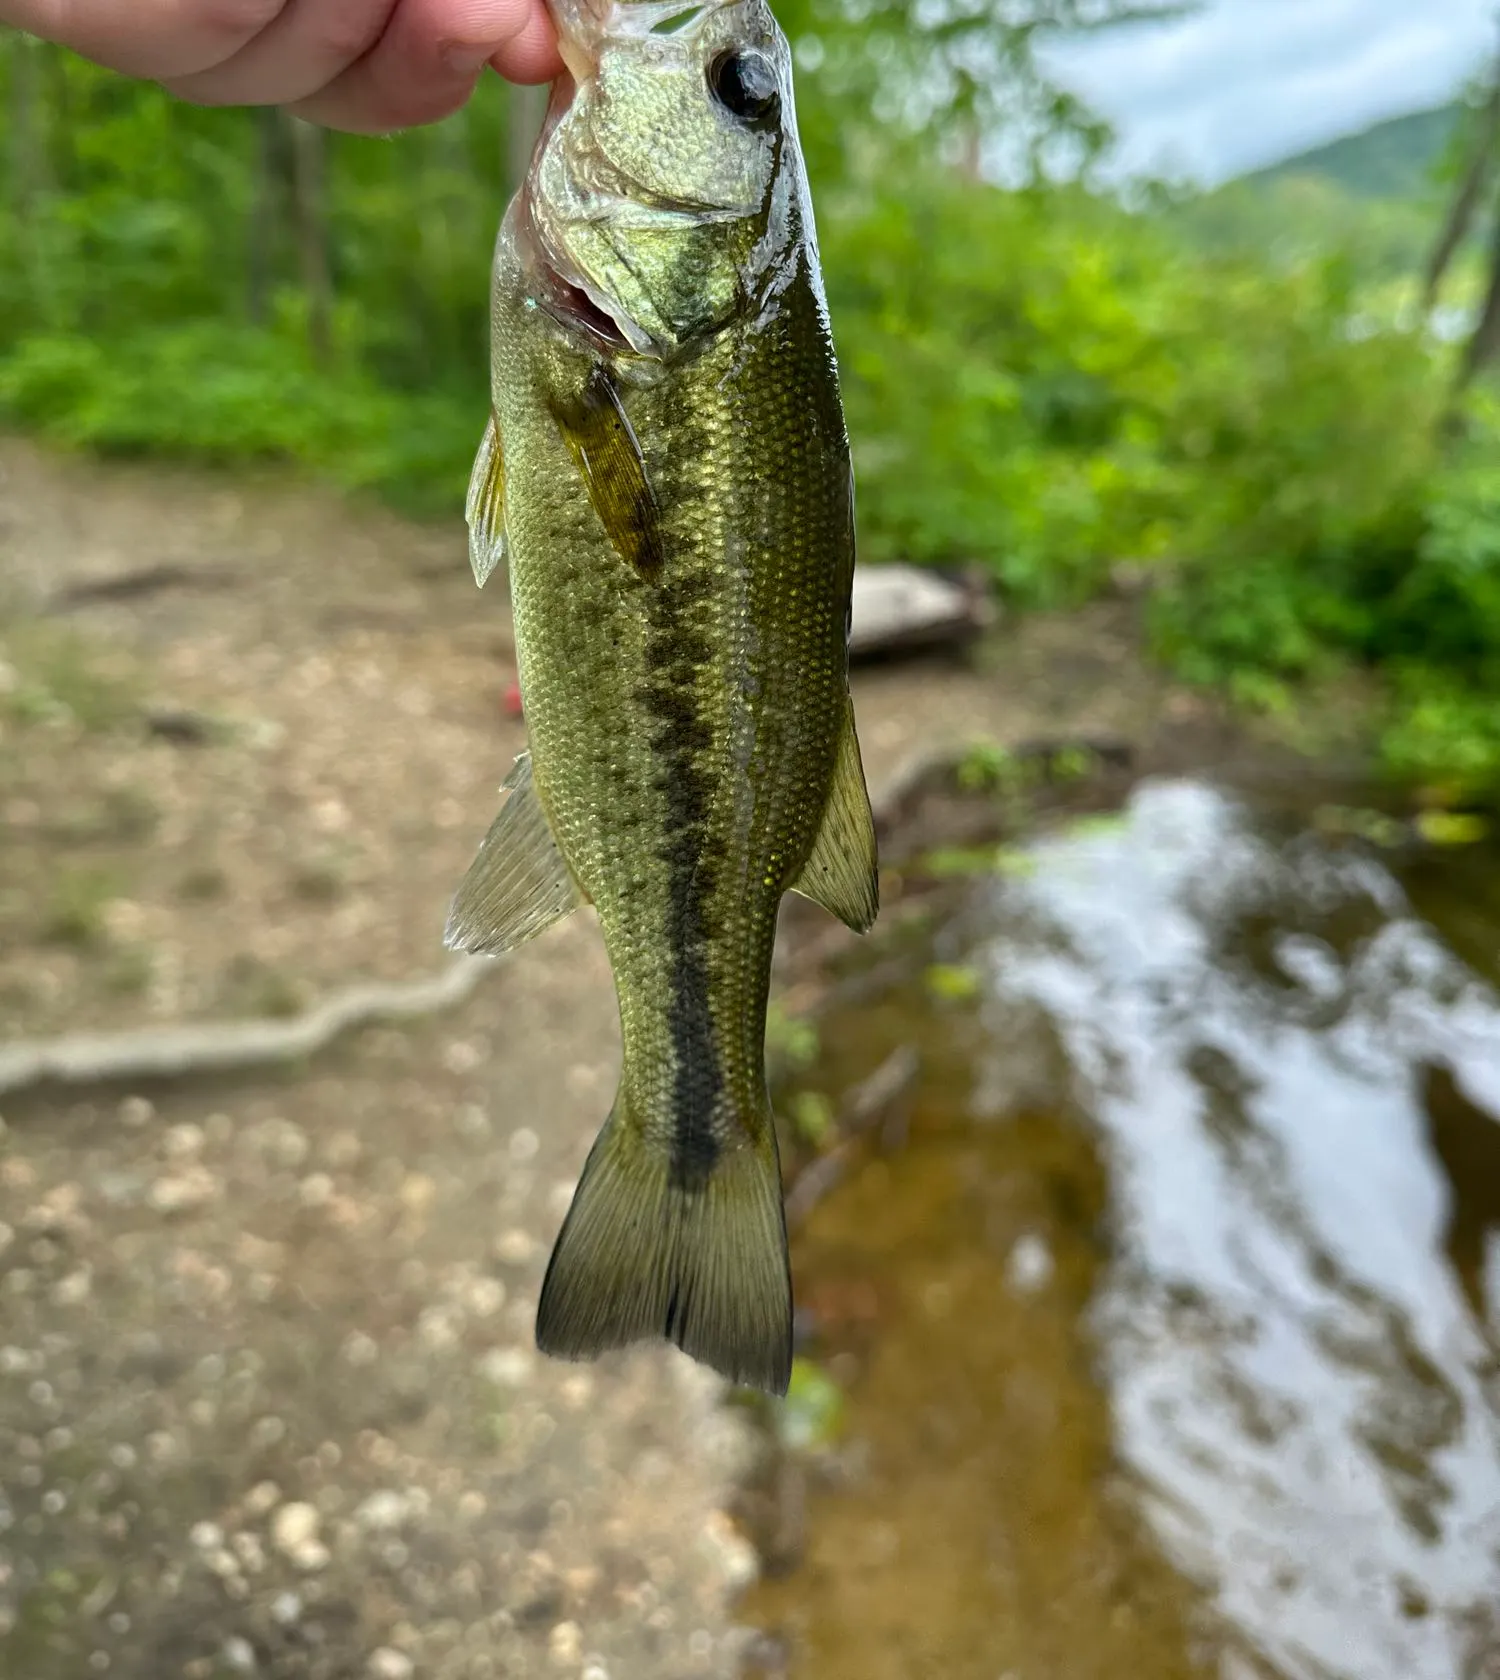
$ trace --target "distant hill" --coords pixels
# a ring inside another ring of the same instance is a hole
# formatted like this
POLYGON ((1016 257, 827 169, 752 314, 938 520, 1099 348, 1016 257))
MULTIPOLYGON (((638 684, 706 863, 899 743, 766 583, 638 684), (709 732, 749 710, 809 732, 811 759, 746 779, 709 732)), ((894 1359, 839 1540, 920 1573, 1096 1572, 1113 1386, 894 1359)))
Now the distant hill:
POLYGON ((1266 184, 1289 178, 1316 177, 1333 183, 1354 196, 1367 199, 1407 199, 1422 196, 1430 187, 1430 173, 1452 135, 1463 109, 1457 102, 1384 121, 1363 131, 1298 154, 1242 177, 1245 182, 1266 184))

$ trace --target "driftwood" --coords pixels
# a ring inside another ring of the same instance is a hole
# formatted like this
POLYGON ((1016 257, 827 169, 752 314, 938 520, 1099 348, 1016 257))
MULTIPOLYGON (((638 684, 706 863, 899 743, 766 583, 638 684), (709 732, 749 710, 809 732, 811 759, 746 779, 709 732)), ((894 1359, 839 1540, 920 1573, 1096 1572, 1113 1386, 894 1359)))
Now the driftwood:
POLYGON ((410 1019, 439 1012, 465 1001, 494 961, 487 958, 462 958, 439 975, 420 981, 356 985, 335 993, 305 1013, 291 1019, 208 1023, 95 1034, 71 1034, 49 1039, 0 1045, 0 1095, 50 1083, 91 1085, 229 1071, 293 1060, 318 1052, 349 1029, 378 1020, 410 1019))

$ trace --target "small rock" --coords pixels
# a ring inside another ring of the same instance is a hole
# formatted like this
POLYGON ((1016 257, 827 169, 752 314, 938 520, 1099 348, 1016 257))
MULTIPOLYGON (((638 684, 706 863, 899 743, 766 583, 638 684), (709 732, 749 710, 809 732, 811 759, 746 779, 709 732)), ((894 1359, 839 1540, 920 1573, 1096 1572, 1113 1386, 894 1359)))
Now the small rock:
POLYGON ((582 1656, 582 1634, 577 1622, 565 1621, 555 1625, 551 1631, 548 1642, 549 1656, 552 1662, 560 1666, 576 1664, 582 1656))
POLYGON ((169 1127, 162 1138, 162 1150, 169 1159, 180 1160, 190 1160, 201 1153, 206 1140, 203 1128, 193 1123, 180 1123, 169 1127))
POLYGON ((147 1194, 147 1202, 156 1211, 167 1213, 183 1212, 199 1207, 212 1200, 217 1193, 218 1185, 214 1177, 202 1168, 195 1168, 179 1174, 167 1175, 154 1181, 147 1194))
POLYGON ((221 1546, 206 1552, 204 1559, 205 1565, 214 1575, 227 1582, 241 1573, 239 1561, 227 1548, 221 1546))
POLYGON ((495 1256, 502 1264, 518 1266, 526 1264, 532 1260, 538 1245, 526 1231, 516 1228, 502 1233, 496 1240, 493 1246, 495 1256))
POLYGON ((142 1127, 154 1118, 156 1112, 154 1106, 149 1100, 139 1096, 132 1096, 124 1099, 120 1104, 117 1111, 117 1118, 122 1125, 132 1128, 142 1127))
POLYGON ((276 1483, 268 1480, 256 1484, 244 1498, 243 1509, 246 1515, 253 1518, 263 1515, 274 1507, 280 1499, 281 1491, 276 1483))
POLYGON ((219 1525, 209 1521, 201 1521, 193 1525, 189 1535, 190 1542, 195 1549, 206 1552, 216 1550, 224 1544, 224 1533, 219 1525))
POLYGON ((50 1295, 55 1304, 65 1306, 79 1305, 89 1298, 92 1282, 90 1270, 85 1265, 68 1274, 57 1282, 50 1295))
POLYGON ((13 1228, 4 1222, 0 1222, 0 1253, 4 1252, 14 1241, 15 1235, 13 1228))
POLYGON ((277 1509, 271 1523, 272 1540, 277 1549, 290 1556, 317 1539, 320 1526, 320 1517, 315 1507, 305 1502, 290 1502, 277 1509))
POLYGON ((480 1318, 491 1317, 504 1306, 506 1299, 506 1287, 500 1280, 488 1277, 479 1277, 472 1281, 465 1292, 464 1303, 470 1312, 480 1318))
POLYGON ((308 1540, 287 1554, 296 1568, 306 1573, 314 1573, 327 1567, 331 1558, 331 1553, 327 1547, 317 1540, 308 1540))
POLYGON ((534 1362, 531 1355, 522 1347, 492 1349, 479 1360, 477 1368, 480 1376, 495 1386, 517 1388, 523 1386, 531 1376, 534 1362))
POLYGON ((740 1535, 724 1512, 716 1511, 710 1514, 703 1527, 703 1540, 730 1592, 735 1593, 747 1587, 757 1579, 759 1572, 759 1560, 754 1546, 740 1535))
POLYGON ((367 1671, 373 1680, 410 1680, 415 1671, 412 1659, 403 1653, 390 1647, 381 1647, 372 1652, 367 1662, 367 1671))
POLYGON ((299 1594, 287 1591, 277 1595, 270 1605, 270 1612, 272 1619, 282 1626, 290 1626, 295 1624, 302 1614, 303 1604, 299 1594))
POLYGON ((523 1127, 514 1132, 508 1141, 508 1152, 513 1162, 523 1164, 533 1159, 537 1154, 539 1147, 539 1137, 533 1129, 523 1127))
POLYGON ((249 1641, 239 1636, 233 1636, 225 1640, 222 1649, 224 1664, 236 1673, 243 1674, 252 1674, 256 1672, 258 1663, 254 1648, 249 1641))
POLYGON ((379 1356, 379 1345, 369 1336, 362 1332, 356 1331, 350 1333, 346 1338, 342 1348, 342 1355, 346 1362, 357 1367, 367 1366, 375 1363, 379 1356))
POLYGON ((402 1495, 391 1490, 380 1490, 367 1497, 355 1510, 354 1518, 361 1528, 370 1533, 387 1533, 400 1528, 409 1515, 408 1503, 402 1495))

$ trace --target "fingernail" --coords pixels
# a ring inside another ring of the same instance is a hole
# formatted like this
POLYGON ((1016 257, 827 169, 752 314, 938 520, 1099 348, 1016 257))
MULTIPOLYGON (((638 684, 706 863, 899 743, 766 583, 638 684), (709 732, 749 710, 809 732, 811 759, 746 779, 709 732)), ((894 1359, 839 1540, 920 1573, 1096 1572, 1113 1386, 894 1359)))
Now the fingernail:
POLYGON ((497 51, 507 44, 501 40, 481 45, 467 42, 449 42, 439 48, 439 58, 443 68, 457 76, 477 74, 497 51))

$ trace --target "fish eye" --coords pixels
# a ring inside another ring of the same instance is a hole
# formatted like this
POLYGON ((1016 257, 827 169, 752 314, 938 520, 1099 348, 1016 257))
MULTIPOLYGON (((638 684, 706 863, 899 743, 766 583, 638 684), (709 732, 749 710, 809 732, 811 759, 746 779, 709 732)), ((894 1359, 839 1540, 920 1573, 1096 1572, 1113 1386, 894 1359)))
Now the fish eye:
POLYGON ((780 92, 775 67, 767 56, 755 50, 732 50, 715 57, 708 70, 709 87, 718 103, 737 118, 749 124, 761 126, 774 119, 780 107, 780 92))

